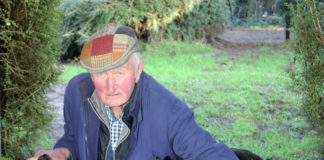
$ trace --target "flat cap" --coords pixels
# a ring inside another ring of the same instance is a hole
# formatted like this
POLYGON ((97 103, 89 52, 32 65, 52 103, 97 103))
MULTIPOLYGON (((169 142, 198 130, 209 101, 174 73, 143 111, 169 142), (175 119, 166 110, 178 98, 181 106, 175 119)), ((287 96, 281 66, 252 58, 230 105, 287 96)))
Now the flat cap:
POLYGON ((132 28, 125 26, 119 26, 115 24, 109 24, 94 34, 92 36, 88 42, 86 42, 82 49, 81 55, 80 56, 80 60, 81 66, 88 70, 88 72, 96 73, 97 72, 101 72, 115 68, 120 66, 125 63, 128 59, 130 55, 136 52, 139 52, 139 46, 137 37, 135 32, 132 28))

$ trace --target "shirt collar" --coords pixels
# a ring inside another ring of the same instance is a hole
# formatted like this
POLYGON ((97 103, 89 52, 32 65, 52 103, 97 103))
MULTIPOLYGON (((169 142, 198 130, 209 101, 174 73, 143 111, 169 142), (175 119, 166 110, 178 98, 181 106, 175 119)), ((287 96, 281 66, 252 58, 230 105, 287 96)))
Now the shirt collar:
POLYGON ((106 111, 107 109, 108 118, 110 122, 119 121, 122 119, 124 113, 124 109, 118 116, 119 117, 115 117, 115 116, 111 108, 112 107, 110 107, 106 105, 105 104, 106 111))

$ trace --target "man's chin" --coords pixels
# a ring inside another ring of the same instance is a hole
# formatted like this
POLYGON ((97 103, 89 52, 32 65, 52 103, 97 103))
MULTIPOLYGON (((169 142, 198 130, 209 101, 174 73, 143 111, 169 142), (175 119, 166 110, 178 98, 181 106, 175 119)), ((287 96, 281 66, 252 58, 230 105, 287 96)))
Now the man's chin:
POLYGON ((118 96, 106 96, 104 101, 101 102, 104 102, 107 106, 112 107, 119 107, 124 105, 124 104, 128 101, 123 98, 124 97, 118 96))
POLYGON ((108 105, 106 106, 113 107, 119 107, 123 105, 125 103, 108 103, 110 102, 104 104, 108 105))

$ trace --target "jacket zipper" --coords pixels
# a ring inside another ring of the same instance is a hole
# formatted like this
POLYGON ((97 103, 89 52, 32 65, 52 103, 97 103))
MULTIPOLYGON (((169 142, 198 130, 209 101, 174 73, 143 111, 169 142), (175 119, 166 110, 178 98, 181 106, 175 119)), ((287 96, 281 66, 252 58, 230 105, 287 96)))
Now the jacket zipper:
POLYGON ((87 123, 86 125, 87 116, 85 112, 86 108, 85 110, 85 105, 82 106, 84 106, 83 110, 84 122, 83 120, 84 129, 85 137, 86 151, 86 157, 89 158, 89 149, 87 143, 88 145, 88 141, 87 128, 87 123))
MULTIPOLYGON (((101 121, 103 122, 108 129, 109 130, 109 127, 105 124, 103 120, 99 115, 95 109, 94 110, 93 104, 91 100, 92 99, 88 99, 88 103, 89 102, 92 109, 100 120, 101 121)), ((107 154, 108 150, 111 140, 109 137, 109 142, 107 147, 106 148, 105 156, 105 160, 107 159, 107 154)), ((109 131, 109 136, 110 136, 110 132, 109 131)), ((115 159, 114 157, 112 158, 115 159)), ((114 156, 114 152, 113 155, 114 156)))
MULTIPOLYGON (((103 120, 99 115, 95 109, 94 110, 93 104, 90 98, 89 97, 88 102, 89 102, 92 109, 100 120, 101 121, 105 124, 108 129, 109 130, 109 128, 104 122, 103 120)), ((118 143, 115 149, 117 149, 120 144, 129 136, 130 132, 130 130, 127 125, 123 122, 124 123, 124 127, 127 127, 128 128, 128 132, 127 132, 126 136, 124 136, 122 140, 121 139, 120 143, 118 143)), ((109 138, 109 142, 107 147, 106 149, 105 156, 105 160, 107 159, 107 154, 109 146, 111 142, 111 139, 109 138)), ((113 151, 113 160, 115 160, 115 151, 113 151)), ((109 137, 110 135, 111 133, 109 132, 109 137)))
MULTIPOLYGON (((127 133, 120 142, 121 143, 118 143, 115 149, 116 150, 120 144, 124 142, 125 140, 125 138, 126 140, 130 133, 130 130, 127 125, 123 122, 124 123, 124 127, 127 127, 128 128, 128 132, 127 133)), ((113 160, 115 160, 115 151, 113 151, 113 160)))

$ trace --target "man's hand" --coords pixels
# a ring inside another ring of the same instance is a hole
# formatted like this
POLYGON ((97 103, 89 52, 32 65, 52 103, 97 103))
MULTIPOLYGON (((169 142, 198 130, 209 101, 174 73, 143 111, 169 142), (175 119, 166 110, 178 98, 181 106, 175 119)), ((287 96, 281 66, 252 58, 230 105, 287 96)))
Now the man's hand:
POLYGON ((67 160, 70 156, 71 155, 70 151, 66 148, 57 148, 53 150, 41 150, 36 152, 34 156, 35 157, 32 157, 26 160, 37 160, 42 156, 45 154, 49 157, 50 160, 67 160))
POLYGON ((243 149, 241 149, 231 148, 240 160, 262 160, 262 158, 255 154, 247 150, 243 149))

